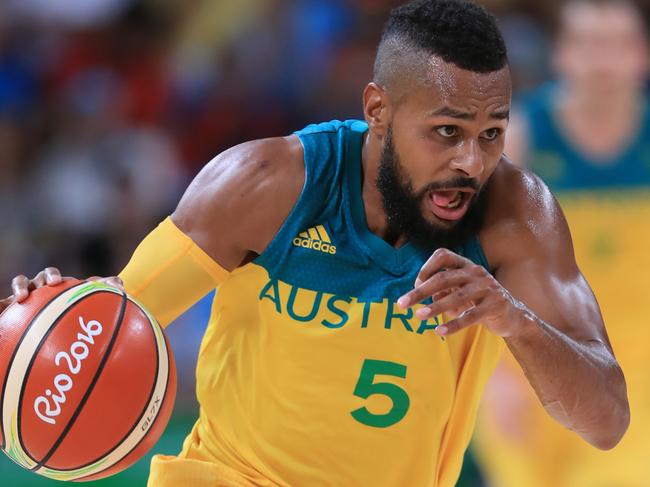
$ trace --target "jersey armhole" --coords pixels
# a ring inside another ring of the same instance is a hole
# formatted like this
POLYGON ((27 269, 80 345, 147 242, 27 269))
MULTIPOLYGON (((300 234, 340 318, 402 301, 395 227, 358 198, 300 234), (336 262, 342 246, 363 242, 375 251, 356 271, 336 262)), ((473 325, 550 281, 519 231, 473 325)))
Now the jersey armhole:
MULTIPOLYGON (((471 247, 470 248, 470 253, 476 254, 472 257, 475 257, 474 262, 484 267, 490 274, 494 274, 493 270, 485 253, 481 244, 479 237, 476 235, 472 237, 469 243, 471 247)), ((471 257, 471 255, 467 257, 471 257)))
POLYGON ((301 134, 296 134, 303 148, 303 162, 305 170, 305 179, 300 194, 291 210, 280 227, 276 234, 259 256, 255 258, 252 262, 266 268, 270 274, 273 269, 278 267, 283 255, 282 249, 285 239, 294 237, 295 227, 299 226, 297 220, 298 209, 304 206, 304 202, 307 197, 308 190, 311 185, 312 173, 312 169, 308 163, 309 151, 309 144, 306 144, 301 134))

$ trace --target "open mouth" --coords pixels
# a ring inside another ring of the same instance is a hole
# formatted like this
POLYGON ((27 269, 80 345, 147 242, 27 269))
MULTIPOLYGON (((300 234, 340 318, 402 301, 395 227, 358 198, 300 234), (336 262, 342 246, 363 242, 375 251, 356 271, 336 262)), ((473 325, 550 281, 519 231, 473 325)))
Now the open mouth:
POLYGON ((431 191, 428 196, 428 200, 431 206, 431 210, 438 219, 449 221, 455 221, 459 220, 466 214, 473 196, 475 195, 475 190, 468 188, 450 188, 452 189, 437 190, 431 191))

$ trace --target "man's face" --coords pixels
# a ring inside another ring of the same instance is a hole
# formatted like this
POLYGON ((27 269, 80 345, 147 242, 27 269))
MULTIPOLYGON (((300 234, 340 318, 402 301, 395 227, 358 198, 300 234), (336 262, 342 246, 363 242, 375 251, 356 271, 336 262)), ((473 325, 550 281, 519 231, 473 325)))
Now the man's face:
POLYGON ((382 195, 389 224, 394 231, 406 235, 410 241, 424 248, 454 247, 479 229, 485 204, 480 198, 481 192, 502 156, 511 98, 510 74, 508 68, 485 74, 469 72, 432 57, 429 81, 415 85, 394 108, 388 132, 384 139, 377 184, 382 195))
POLYGON ((565 8, 562 18, 562 26, 554 56, 554 63, 557 71, 563 78, 596 96, 606 96, 619 89, 640 89, 648 72, 648 61, 647 42, 641 21, 633 8, 624 4, 595 5, 584 2, 573 2, 565 8))

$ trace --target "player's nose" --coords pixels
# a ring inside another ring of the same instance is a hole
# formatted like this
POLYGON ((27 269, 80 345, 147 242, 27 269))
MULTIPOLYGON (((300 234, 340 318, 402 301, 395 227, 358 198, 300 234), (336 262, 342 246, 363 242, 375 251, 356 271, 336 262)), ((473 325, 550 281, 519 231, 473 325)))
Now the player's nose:
POLYGON ((452 160, 451 159, 450 166, 454 171, 462 173, 464 176, 472 178, 479 178, 482 174, 484 170, 483 155, 478 141, 472 140, 468 140, 458 146, 457 152, 452 160))

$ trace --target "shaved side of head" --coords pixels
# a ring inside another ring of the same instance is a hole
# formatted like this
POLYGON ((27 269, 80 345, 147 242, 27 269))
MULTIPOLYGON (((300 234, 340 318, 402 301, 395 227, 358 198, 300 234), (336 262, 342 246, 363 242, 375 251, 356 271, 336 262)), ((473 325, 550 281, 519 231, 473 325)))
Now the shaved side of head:
POLYGON ((482 7, 463 0, 416 0, 394 9, 387 22, 378 49, 374 67, 374 82, 386 90, 393 101, 398 104, 414 83, 428 85, 438 82, 444 86, 444 80, 436 80, 436 63, 442 61, 454 64, 463 69, 480 73, 498 71, 508 64, 505 44, 497 26, 496 19, 482 7))

